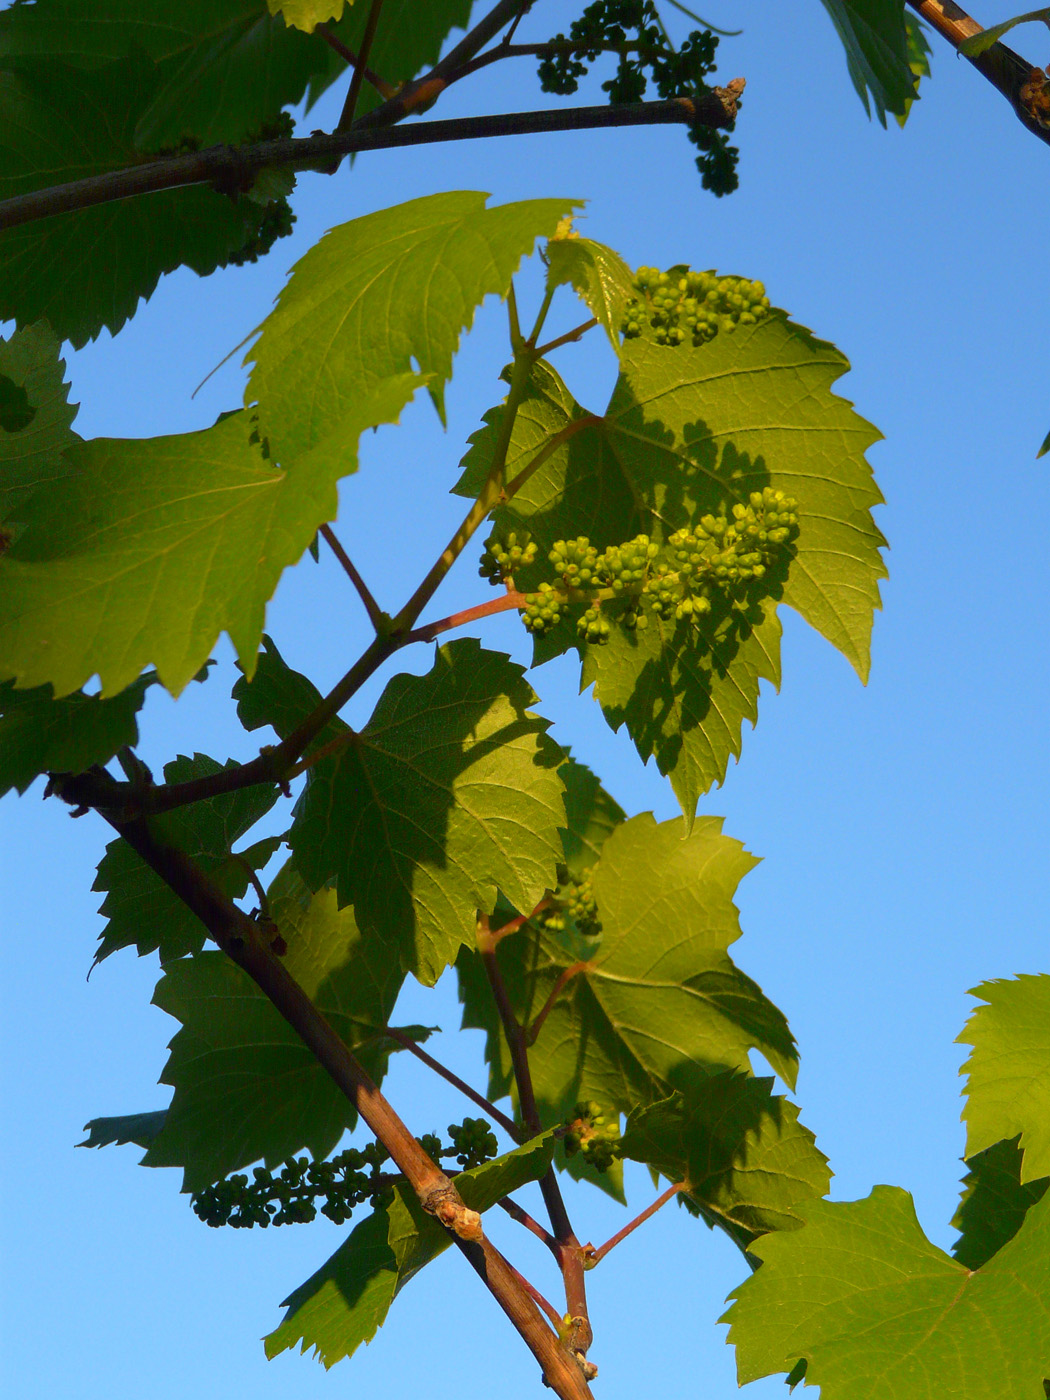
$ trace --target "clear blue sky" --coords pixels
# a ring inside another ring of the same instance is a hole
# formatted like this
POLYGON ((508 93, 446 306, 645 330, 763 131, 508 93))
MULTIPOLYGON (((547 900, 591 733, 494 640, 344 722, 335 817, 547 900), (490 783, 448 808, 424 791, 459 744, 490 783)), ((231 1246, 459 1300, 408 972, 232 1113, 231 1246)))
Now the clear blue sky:
MULTIPOLYGON (((848 354, 854 370, 837 386, 886 436, 870 455, 888 502, 878 518, 893 547, 868 688, 820 638, 787 613, 782 694, 767 693, 740 762, 702 805, 764 860, 742 885, 740 963, 787 1013, 803 1053, 797 1097, 835 1171, 834 1196, 855 1199, 880 1181, 910 1188, 927 1233, 949 1246, 962 1147, 957 1036, 979 980, 1047 970, 1046 638, 1048 467, 1034 455, 1050 424, 1045 388, 1050 151, 1022 130, 1003 101, 934 35, 934 74, 905 131, 869 124, 849 84, 843 54, 819 0, 708 0, 711 21, 746 33, 723 42, 721 76, 746 75, 740 192, 719 202, 701 189, 684 134, 674 127, 473 143, 363 157, 333 179, 307 175, 299 185, 296 232, 259 265, 201 281, 188 271, 169 276, 127 329, 67 357, 82 435, 151 435, 205 426, 241 399, 238 355, 190 402, 192 388, 266 313, 290 266, 329 225, 432 191, 474 187, 502 200, 545 195, 586 197, 587 233, 618 248, 633 265, 684 262, 763 279, 774 302, 848 354)), ((280 1320, 279 1302, 334 1249, 340 1234, 326 1223, 264 1232, 209 1231, 193 1217, 175 1171, 142 1171, 134 1148, 74 1152, 87 1118, 164 1106, 168 1092, 156 1083, 175 1024, 148 1004, 158 967, 124 952, 85 978, 100 923, 90 886, 107 834, 96 818, 73 821, 36 788, 1 805, 3 889, 3 1381, 12 1400, 310 1400, 371 1391, 389 1397, 540 1396, 536 1367, 454 1251, 406 1290, 374 1344, 331 1372, 290 1354, 267 1364, 257 1338, 280 1320)), ((735 1393, 734 1361, 715 1318, 746 1270, 734 1248, 670 1206, 591 1275, 601 1400, 670 1394, 720 1400, 735 1393)), ((499 396, 504 311, 488 303, 459 355, 444 433, 425 398, 364 445, 360 474, 345 483, 339 533, 385 605, 403 598, 405 546, 433 556, 462 508, 446 496, 466 437, 499 396), (377 517, 392 482, 404 496, 395 545, 377 517)), ((283 580, 267 622, 287 658, 325 686, 366 641, 363 616, 339 573, 308 561, 283 580)), ((552 665, 533 676, 556 736, 596 768, 627 810, 674 814, 671 790, 576 690, 571 666, 552 665)), ((255 752, 228 713, 229 649, 221 645, 222 672, 175 704, 155 694, 145 712, 143 753, 152 764, 196 747, 222 758, 255 752)), ((532 64, 504 65, 442 99, 440 115, 540 105, 532 64)), ((396 1066, 389 1095, 419 1133, 463 1117, 466 1105, 396 1066)), ((603 403, 612 359, 583 346, 562 356, 561 367, 582 401, 603 403)), ((579 1234, 600 1243, 626 1217, 586 1187, 571 1200, 579 1234)), ((455 990, 443 983, 434 995, 406 994, 404 1015, 455 1030, 455 990)), ((468 560, 440 593, 433 616, 487 597, 468 560)), ((438 1037, 438 1052, 482 1085, 480 1035, 438 1037)), ((523 629, 509 616, 485 626, 484 644, 529 657, 523 629)), ((575 6, 538 3, 527 30, 538 39, 563 26, 575 6)), ((543 1250, 521 1232, 523 1264, 555 1290, 543 1250)), ((1040 62, 1050 57, 1045 30, 1027 26, 1015 46, 1040 62)), ((1013 13, 1015 0, 986 0, 977 18, 988 25, 1013 13)), ((350 721, 366 716, 389 670, 350 706, 350 721)), ((652 1191, 643 1172, 629 1178, 632 1205, 644 1206, 652 1191)), ((335 97, 309 116, 306 129, 335 123, 335 97)), ((750 1388, 757 1400, 786 1393, 773 1378, 750 1388)), ((427 669, 424 649, 397 668, 427 669)))

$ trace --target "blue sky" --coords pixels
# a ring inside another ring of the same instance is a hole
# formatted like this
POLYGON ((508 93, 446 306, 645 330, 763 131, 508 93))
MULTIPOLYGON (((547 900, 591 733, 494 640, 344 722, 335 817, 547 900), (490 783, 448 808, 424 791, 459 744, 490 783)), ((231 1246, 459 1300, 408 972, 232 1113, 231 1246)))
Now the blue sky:
MULTIPOLYGON (((434 190, 489 190, 496 201, 547 195, 587 198, 586 231, 637 264, 689 263, 763 279, 774 302, 848 354, 854 369, 837 387, 886 437, 869 454, 888 502, 878 519, 892 546, 866 689, 838 653, 787 613, 782 694, 764 693, 759 723, 723 786, 701 802, 764 861, 741 885, 739 963, 787 1013, 803 1054, 797 1098, 835 1172, 833 1196, 852 1200, 882 1181, 909 1188, 931 1239, 950 1246, 962 1147, 958 1035, 973 1003, 966 991, 984 979, 1047 970, 1046 638, 1048 467, 1034 456, 1050 424, 1044 381, 1050 292, 1044 270, 1050 194, 1050 150, 1021 130, 1005 103, 934 35, 934 74, 904 131, 868 123, 848 81, 843 54, 821 4, 717 0, 707 17, 744 35, 723 41, 720 74, 749 80, 739 130, 741 190, 720 202, 701 189, 684 134, 675 127, 509 139, 365 156, 333 178, 305 176, 296 199, 297 231, 260 264, 201 281, 187 271, 168 277, 127 328, 67 358, 82 435, 143 436, 198 428, 240 402, 244 377, 236 355, 191 402, 192 388, 266 313, 290 266, 328 226, 434 190)), ((266 1232, 209 1231, 194 1218, 173 1171, 142 1171, 134 1148, 74 1152, 87 1118, 163 1106, 169 1092, 156 1083, 175 1024, 149 1004, 157 963, 118 954, 85 980, 100 922, 90 885, 107 833, 93 816, 74 822, 36 788, 1 805, 4 908, 3 1380, 17 1400, 310 1399, 378 1389, 386 1396, 538 1395, 536 1368, 462 1261, 449 1253, 404 1292, 374 1344, 331 1372, 289 1353, 268 1364, 256 1339, 280 1320, 279 1302, 334 1249, 340 1233, 326 1223, 266 1232)), ((746 1270, 734 1248, 670 1205, 590 1276, 601 1397, 611 1400, 662 1392, 720 1400, 736 1392, 733 1359, 715 1319, 746 1270)), ((463 507, 448 496, 466 437, 500 395, 506 313, 491 301, 461 348, 443 432, 425 398, 363 445, 361 471, 345 483, 338 532, 384 606, 403 600, 410 571, 440 549, 463 507)), ((361 610, 336 568, 306 562, 283 579, 267 623, 284 654, 324 688, 368 639, 361 610)), ((558 739, 595 768, 628 812, 676 813, 671 789, 577 691, 571 666, 554 663, 531 677, 558 739)), ((221 671, 174 702, 154 694, 145 712, 143 753, 152 764, 197 748, 223 758, 256 751, 229 713, 230 652, 221 645, 221 671)), ((531 63, 499 66, 441 100, 440 116, 542 106, 531 63)), ((438 1128, 472 1110, 399 1064, 387 1079, 388 1094, 417 1132, 438 1128)), ((610 353, 587 341, 558 362, 579 398, 601 405, 614 372, 610 353)), ((570 1202, 579 1236, 600 1243, 624 1222, 621 1210, 584 1188, 570 1202)), ((443 983, 434 994, 406 993, 401 1013, 455 1031, 455 991, 443 983)), ((432 617, 487 597, 468 557, 435 599, 432 617)), ((493 1232, 553 1294, 556 1285, 540 1246, 501 1221, 493 1232)), ((438 1054, 482 1086, 480 1035, 436 1037, 438 1054)), ((483 643, 529 659, 521 625, 506 616, 484 625, 483 643)), ((428 669, 424 648, 381 673, 346 711, 361 722, 393 669, 428 669)), ((576 7, 538 3, 525 35, 563 28, 576 7)), ((1050 57, 1039 25, 1010 36, 1036 62, 1050 57)), ((307 129, 334 125, 338 96, 309 115, 307 129)), ((646 1205, 652 1190, 644 1173, 629 1177, 631 1205, 646 1205)), ((978 18, 990 25, 1014 8, 987 0, 978 18)), ((773 1378, 749 1387, 756 1400, 786 1393, 773 1378)), ((524 272, 522 297, 535 296, 536 272, 524 272)))

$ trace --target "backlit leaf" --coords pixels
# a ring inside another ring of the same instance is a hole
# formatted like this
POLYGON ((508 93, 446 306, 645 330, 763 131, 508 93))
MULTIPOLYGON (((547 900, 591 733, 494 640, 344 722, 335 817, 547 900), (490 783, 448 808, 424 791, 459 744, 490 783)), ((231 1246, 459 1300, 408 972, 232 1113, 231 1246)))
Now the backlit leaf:
MULTIPOLYGON (((546 736, 547 722, 527 713, 535 698, 518 667, 501 654, 484 651, 474 639, 461 639, 437 650, 433 669, 424 677, 401 675, 391 679, 368 725, 358 734, 344 728, 345 748, 312 766, 289 836, 296 865, 312 888, 337 882, 340 903, 353 903, 359 924, 399 949, 403 965, 430 986, 462 947, 473 943, 477 909, 492 909, 498 890, 520 907, 532 908, 554 884, 561 850, 558 828, 565 822, 559 767, 563 755, 546 736)), ((269 718, 281 734, 296 722, 287 707, 269 718)), ((261 669, 266 681, 282 662, 272 647, 261 669)), ((303 704, 312 708, 320 699, 299 681, 303 704)), ((238 691, 250 698, 255 683, 238 691)))
POLYGON ((823 1400, 1035 1400, 1050 1369, 1050 1317, 1045 1302, 1050 1286, 1050 1203, 1045 1199, 1032 1207, 1021 1229, 983 1269, 973 1273, 925 1239, 909 1195, 900 1189, 879 1185, 865 1200, 850 1202, 807 1201, 796 1207, 805 1227, 766 1235, 750 1247, 763 1266, 731 1296, 737 1299, 727 1314, 740 1383, 792 1369, 800 1358, 807 1360, 806 1384, 819 1386, 823 1400))
MULTIPOLYGON (((181 1022, 161 1079, 175 1088, 164 1129, 150 1147, 143 1165, 184 1167, 184 1191, 195 1191, 260 1158, 273 1167, 304 1147, 318 1160, 328 1156, 346 1129, 354 1127, 356 1112, 307 1047, 250 978, 223 953, 207 952, 168 964, 153 1001, 181 1022)), ((271 914, 287 946, 283 964, 378 1083, 397 1044, 382 1035, 400 990, 402 974, 382 943, 360 932, 349 909, 338 911, 333 890, 311 895, 287 865, 270 888, 271 914)))
POLYGON ((962 1114, 967 1126, 967 1159, 1001 1140, 1019 1136, 1024 1157, 1020 1178, 1022 1184, 1050 1175, 1050 975, 1042 974, 984 982, 970 993, 985 1002, 973 1014, 958 1039, 974 1047, 961 1072, 967 1076, 967 1102, 962 1114))
POLYGON ((282 15, 286 23, 311 34, 318 24, 340 19, 346 0, 267 0, 268 8, 273 15, 282 15))
POLYGON ((26 529, 0 561, 0 676, 14 676, 22 687, 51 682, 59 695, 78 689, 96 672, 107 695, 123 689, 152 663, 166 688, 176 695, 206 661, 221 631, 228 631, 246 672, 253 668, 267 603, 284 568, 298 560, 322 523, 336 517, 338 477, 355 470, 357 439, 366 426, 395 419, 412 391, 410 377, 389 380, 356 420, 345 419, 344 456, 326 465, 306 457, 287 472, 277 469, 250 440, 247 416, 238 413, 201 432, 141 440, 98 439, 73 445, 66 454, 75 473, 34 494, 22 514, 26 529))
POLYGON ((549 262, 548 287, 570 284, 605 330, 614 350, 620 352, 620 328, 627 302, 636 294, 631 270, 615 251, 600 243, 581 237, 552 239, 547 245, 547 255, 549 262))

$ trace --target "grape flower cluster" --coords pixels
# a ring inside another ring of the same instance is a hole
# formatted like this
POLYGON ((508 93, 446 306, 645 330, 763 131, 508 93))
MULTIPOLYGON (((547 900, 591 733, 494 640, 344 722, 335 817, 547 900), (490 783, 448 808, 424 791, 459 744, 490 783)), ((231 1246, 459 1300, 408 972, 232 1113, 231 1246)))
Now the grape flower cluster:
POLYGON ((495 586, 511 581, 515 570, 534 561, 537 553, 537 546, 527 535, 511 531, 503 540, 495 533, 489 537, 479 563, 479 575, 495 586))
MULTIPOLYGON (((393 1178, 381 1170, 389 1155, 378 1142, 359 1149, 350 1148, 325 1161, 312 1161, 305 1156, 287 1161, 277 1174, 264 1167, 254 1167, 251 1181, 241 1172, 196 1193, 191 1204, 195 1213, 207 1226, 240 1228, 313 1222, 318 1212, 317 1200, 323 1197, 319 1212, 337 1225, 346 1223, 355 1207, 369 1200, 376 1206, 388 1205, 393 1198, 393 1178)), ((465 1168, 476 1166, 498 1155, 498 1143, 487 1120, 466 1118, 461 1124, 449 1124, 450 1145, 444 1145, 436 1135, 426 1134, 419 1141, 432 1158, 453 1157, 465 1168)))
POLYGON ((539 917, 540 926, 555 934, 564 932, 570 921, 584 938, 598 937, 602 929, 590 873, 579 879, 572 877, 565 866, 559 865, 557 869, 558 885, 552 897, 539 917))
POLYGON ((605 1173, 619 1156, 620 1135, 618 1117, 614 1115, 611 1121, 605 1114, 601 1105, 593 1101, 578 1103, 573 1112, 573 1116, 565 1126, 562 1142, 566 1155, 572 1157, 578 1152, 588 1164, 601 1173, 605 1173))
MULTIPOLYGON (((595 0, 570 27, 568 37, 559 33, 550 42, 550 50, 539 64, 538 74, 543 90, 565 96, 577 92, 579 81, 602 53, 616 53, 619 61, 614 76, 601 85, 612 103, 635 103, 644 100, 650 78, 660 98, 695 97, 711 91, 706 77, 714 71, 718 38, 708 30, 695 30, 676 48, 670 44, 653 0, 595 0)), ((720 196, 737 188, 737 149, 729 145, 726 133, 696 123, 689 128, 689 138, 701 153, 695 161, 705 188, 720 196)))
POLYGON ((763 283, 733 276, 720 277, 713 271, 695 272, 681 266, 665 270, 642 266, 637 271, 633 284, 640 295, 628 302, 621 325, 622 332, 627 339, 648 335, 660 345, 676 346, 688 342, 697 347, 712 339, 720 331, 731 333, 739 326, 753 325, 769 316, 770 302, 763 283))
POLYGON ((792 547, 799 531, 796 499, 767 486, 750 494, 747 504, 735 502, 727 513, 705 514, 697 523, 674 532, 662 546, 644 535, 600 551, 585 536, 555 543, 547 556, 555 570, 556 582, 543 581, 526 599, 522 622, 536 636, 554 629, 571 610, 579 609, 575 628, 580 641, 601 646, 610 639, 614 621, 630 630, 647 627, 646 605, 662 619, 699 621, 718 602, 743 605, 774 565, 792 547))

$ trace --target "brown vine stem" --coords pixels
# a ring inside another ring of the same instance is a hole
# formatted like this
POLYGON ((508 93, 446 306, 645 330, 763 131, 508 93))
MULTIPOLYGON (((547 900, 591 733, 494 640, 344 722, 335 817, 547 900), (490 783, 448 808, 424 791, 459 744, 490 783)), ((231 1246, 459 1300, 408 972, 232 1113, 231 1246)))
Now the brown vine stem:
POLYGON ((294 169, 322 168, 332 174, 344 156, 352 153, 463 140, 564 131, 667 124, 726 126, 731 120, 721 99, 711 95, 696 100, 681 98, 645 103, 545 110, 424 122, 404 127, 374 129, 356 124, 347 131, 262 142, 238 147, 221 145, 184 155, 166 157, 20 195, 0 201, 0 231, 43 218, 158 191, 205 183, 230 192, 247 189, 263 166, 287 166, 294 169))
POLYGON ((580 961, 563 970, 559 976, 543 1006, 534 1019, 526 1032, 526 1043, 529 1047, 534 1044, 546 1019, 564 988, 578 973, 586 969, 588 963, 580 961))
POLYGON ((385 616, 359 572, 354 565, 329 524, 324 524, 319 527, 319 532, 325 540, 359 595, 374 629, 378 633, 383 630, 385 616))
POLYGON ((363 81, 365 76, 365 65, 370 55, 383 5, 383 0, 372 0, 361 44, 359 55, 354 67, 353 73, 345 101, 336 127, 337 131, 345 130, 352 124, 363 81))
POLYGON ((510 1197, 504 1197, 496 1203, 517 1222, 521 1224, 543 1242, 554 1253, 555 1257, 559 1256, 559 1244, 547 1230, 510 1197))
MULTIPOLYGON (((320 35, 329 45, 352 68, 357 68, 359 60, 358 56, 325 24, 317 24, 314 32, 320 35)), ((365 78, 385 101, 395 96, 397 90, 395 86, 389 83, 367 66, 363 66, 362 70, 365 78)))
MULTIPOLYGON (((567 1312, 570 1319, 568 1345, 583 1363, 593 1338, 588 1311, 582 1250, 571 1225, 553 1166, 539 1182, 555 1238, 559 1246, 559 1259, 565 1290, 567 1312)), ((531 1137, 539 1134, 542 1129, 528 1058, 527 1035, 514 1012, 500 968, 487 916, 480 915, 478 921, 477 944, 507 1042, 516 1083, 522 1120, 531 1137)))
POLYGON ((536 1303, 514 1269, 484 1236, 477 1215, 465 1207, 451 1179, 434 1163, 300 985, 266 945, 264 931, 220 891, 183 851, 165 845, 142 819, 122 822, 111 809, 102 811, 107 821, 206 927, 213 940, 252 979, 297 1034, 389 1152, 424 1207, 445 1226, 539 1362, 546 1380, 562 1400, 585 1400, 591 1395, 579 1363, 542 1318, 536 1303))
MULTIPOLYGON (((975 57, 963 55, 1009 102, 1022 125, 1044 143, 1050 144, 1050 129, 1041 125, 1032 115, 1022 99, 1022 91, 1030 82, 1034 68, 1038 73, 1038 66, 1030 63, 1007 46, 997 41, 984 53, 975 57)), ((983 32, 983 27, 952 0, 907 0, 908 5, 958 51, 965 40, 983 32)))
POLYGON ((589 1247, 584 1248, 585 1267, 589 1269, 595 1266, 618 1244, 659 1210, 664 1205, 688 1185, 684 1182, 679 1182, 668 1188, 648 1207, 596 1250, 589 1247))
POLYGON ((432 1056, 410 1037, 396 1028, 387 1026, 383 1033, 393 1039, 493 1118, 515 1142, 520 1144, 526 1140, 516 1123, 457 1075, 432 1056))

